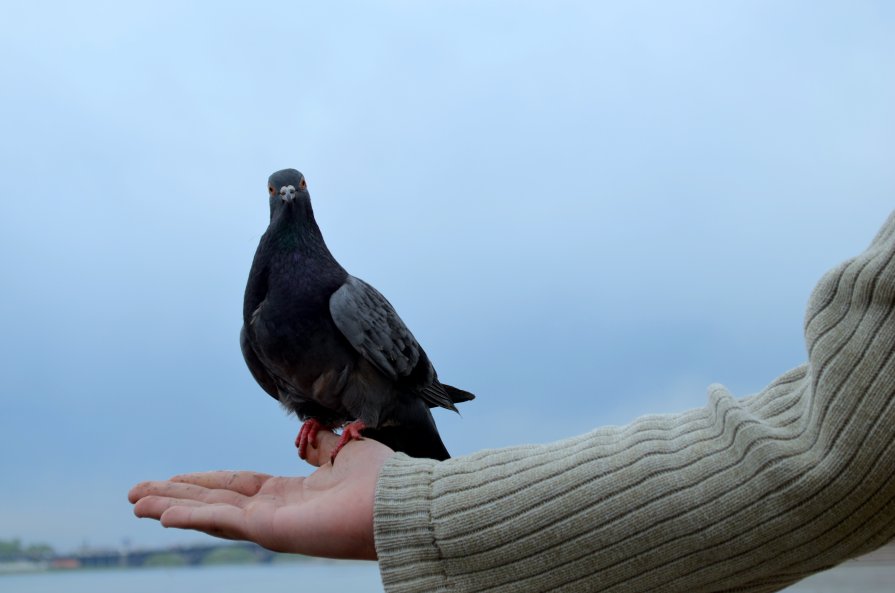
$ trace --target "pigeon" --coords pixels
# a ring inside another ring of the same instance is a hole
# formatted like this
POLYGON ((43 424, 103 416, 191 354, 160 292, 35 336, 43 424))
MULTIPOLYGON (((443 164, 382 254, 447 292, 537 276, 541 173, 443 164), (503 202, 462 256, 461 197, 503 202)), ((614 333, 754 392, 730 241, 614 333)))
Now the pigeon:
POLYGON ((474 399, 473 394, 440 382, 429 358, 387 299, 372 286, 348 273, 331 254, 315 220, 305 177, 294 168, 274 172, 268 179, 270 222, 259 243, 247 281, 240 338, 242 352, 250 372, 261 387, 303 422, 295 442, 300 457, 306 460, 309 446, 315 446, 318 430, 343 428, 331 461, 351 439, 369 437, 410 456, 445 460, 450 456, 439 435, 430 408, 441 407, 457 412, 456 404, 474 399))

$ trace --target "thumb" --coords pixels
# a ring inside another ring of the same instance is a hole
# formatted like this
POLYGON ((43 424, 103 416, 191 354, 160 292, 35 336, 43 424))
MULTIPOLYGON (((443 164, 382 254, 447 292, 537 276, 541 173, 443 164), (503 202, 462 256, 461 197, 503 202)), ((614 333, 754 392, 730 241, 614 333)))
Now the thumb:
POLYGON ((309 444, 306 461, 315 467, 320 467, 330 462, 331 456, 337 445, 340 437, 329 430, 322 429, 317 433, 316 440, 316 446, 309 444))

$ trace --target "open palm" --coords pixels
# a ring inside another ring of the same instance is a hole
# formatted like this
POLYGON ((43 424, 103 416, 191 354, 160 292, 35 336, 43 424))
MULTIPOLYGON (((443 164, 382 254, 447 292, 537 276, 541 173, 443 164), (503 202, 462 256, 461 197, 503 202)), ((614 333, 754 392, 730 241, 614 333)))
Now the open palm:
POLYGON ((223 538, 253 541, 271 550, 335 558, 376 559, 373 537, 373 508, 376 482, 381 465, 395 452, 371 439, 350 442, 339 454, 335 465, 327 461, 339 438, 331 433, 320 431, 317 449, 311 448, 308 461, 320 468, 308 477, 280 477, 249 471, 217 471, 180 475, 164 481, 141 482, 128 493, 136 515, 160 520, 163 526, 198 530, 223 538))

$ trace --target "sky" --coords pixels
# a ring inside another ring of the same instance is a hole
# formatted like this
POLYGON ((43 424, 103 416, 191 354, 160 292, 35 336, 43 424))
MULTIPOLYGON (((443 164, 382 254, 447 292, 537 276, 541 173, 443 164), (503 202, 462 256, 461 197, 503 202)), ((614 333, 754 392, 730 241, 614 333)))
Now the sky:
POLYGON ((455 456, 491 447, 548 442, 640 416, 702 407, 709 383, 721 382, 741 397, 803 362, 802 319, 810 290, 825 270, 864 249, 895 204, 895 8, 889 2, 495 2, 260 3, 89 2, 6 5, 0 25, 0 307, 0 538, 47 542, 59 548, 161 545, 204 538, 134 518, 125 495, 134 482, 191 471, 236 467, 292 476, 310 472, 292 446, 299 425, 255 384, 241 358, 238 342, 244 285, 257 242, 268 222, 266 179, 275 170, 292 166, 305 173, 323 236, 342 265, 386 294, 434 362, 442 380, 478 394, 458 414, 435 412, 445 443, 455 456))

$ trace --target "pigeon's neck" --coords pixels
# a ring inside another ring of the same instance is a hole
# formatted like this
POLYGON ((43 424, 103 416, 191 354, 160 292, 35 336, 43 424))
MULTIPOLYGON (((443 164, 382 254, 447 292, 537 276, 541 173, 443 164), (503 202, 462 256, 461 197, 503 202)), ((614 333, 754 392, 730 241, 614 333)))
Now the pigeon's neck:
POLYGON ((283 253, 292 253, 297 252, 306 257, 319 257, 336 262, 327 247, 315 219, 309 202, 295 204, 290 208, 284 208, 273 214, 268 233, 268 240, 276 251, 283 253))

